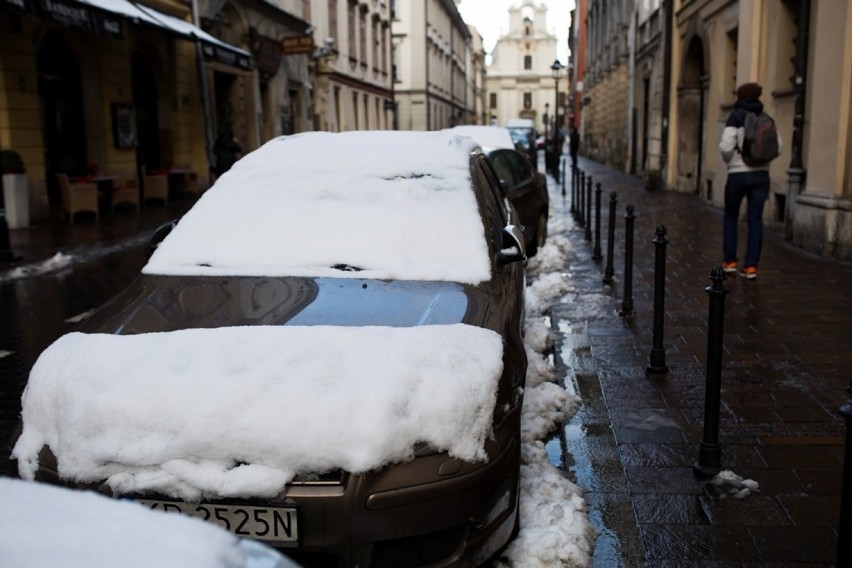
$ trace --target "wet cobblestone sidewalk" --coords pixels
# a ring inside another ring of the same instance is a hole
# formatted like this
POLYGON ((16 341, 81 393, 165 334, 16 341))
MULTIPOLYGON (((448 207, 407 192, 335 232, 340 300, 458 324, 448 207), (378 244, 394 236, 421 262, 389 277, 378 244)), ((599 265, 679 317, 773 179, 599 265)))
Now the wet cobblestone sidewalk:
MULTIPOLYGON (((595 566, 829 566, 836 560, 845 426, 838 409, 848 401, 852 364, 852 265, 816 257, 789 245, 777 232, 766 230, 758 280, 748 281, 734 274, 722 281, 726 289, 719 435, 722 468, 759 484, 759 490, 741 499, 693 475, 703 434, 707 353, 710 270, 721 262, 722 211, 693 195, 646 191, 639 179, 581 158, 580 168, 602 186, 602 260, 592 260, 593 242, 571 216, 571 175, 566 176, 566 197, 553 203, 567 224, 572 253, 565 270, 573 289, 553 311, 554 327, 563 340, 563 358, 584 407, 563 430, 569 470, 586 492, 591 518, 601 532, 595 554, 595 566), (668 374, 646 375, 653 339, 655 231, 664 224, 668 241, 663 343, 668 374), (625 206, 634 206, 633 317, 618 315, 624 304, 625 206), (616 191, 615 283, 604 286, 609 194, 616 191)), ((740 245, 745 243, 745 224, 740 224, 740 245)))

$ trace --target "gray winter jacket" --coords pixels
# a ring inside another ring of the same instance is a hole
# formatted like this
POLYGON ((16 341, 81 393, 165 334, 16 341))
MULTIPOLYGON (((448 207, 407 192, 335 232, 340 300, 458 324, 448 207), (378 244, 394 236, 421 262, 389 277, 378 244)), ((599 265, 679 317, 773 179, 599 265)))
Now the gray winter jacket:
MULTIPOLYGON (((723 159, 727 165, 729 173, 769 170, 769 164, 758 166, 747 166, 743 160, 740 151, 744 137, 744 125, 747 112, 761 113, 763 109, 762 103, 756 99, 739 99, 736 103, 734 109, 729 116, 723 131, 719 147, 723 159)), ((779 155, 781 151, 781 140, 779 132, 778 139, 779 155)))

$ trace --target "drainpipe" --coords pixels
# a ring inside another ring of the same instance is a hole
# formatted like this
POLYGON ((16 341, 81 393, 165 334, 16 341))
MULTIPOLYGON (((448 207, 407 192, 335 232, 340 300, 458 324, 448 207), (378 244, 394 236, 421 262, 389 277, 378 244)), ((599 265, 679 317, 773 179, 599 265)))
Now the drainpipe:
POLYGON ((627 129, 626 135, 627 139, 626 149, 628 154, 625 165, 627 171, 631 174, 635 173, 634 139, 636 114, 635 111, 635 76, 636 72, 637 30, 638 11, 636 5, 630 14, 630 21, 628 31, 628 68, 627 115, 626 119, 627 129))
POLYGON ((665 19, 663 69, 664 69, 663 84, 662 109, 661 147, 660 164, 660 183, 664 186, 659 189, 664 189, 667 183, 668 161, 669 127, 670 106, 672 38, 673 32, 672 28, 673 24, 673 4, 672 0, 664 0, 663 5, 665 12, 665 19))
POLYGON ((424 2, 424 29, 425 59, 425 75, 424 94, 426 109, 426 123, 425 130, 431 130, 431 108, 429 92, 430 81, 429 70, 429 61, 430 57, 428 36, 429 32, 429 9, 428 11, 429 2, 424 2))
POLYGON ((796 71, 794 89, 796 94, 794 110, 793 129, 790 166, 787 171, 788 177, 788 186, 786 202, 785 229, 785 239, 789 241, 793 240, 793 225, 795 209, 795 203, 804 183, 806 175, 802 160, 805 105, 807 89, 807 66, 809 35, 810 0, 799 0, 798 31, 796 41, 796 71))
MULTIPOLYGON (((213 144, 212 139, 210 112, 210 105, 206 69, 204 62, 202 48, 200 40, 196 38, 196 56, 197 70, 199 77, 199 87, 201 91, 201 102, 205 143, 205 152, 208 162, 208 177, 213 164, 212 149, 213 144)), ((198 7, 198 0, 192 0, 191 3, 192 16, 194 25, 201 29, 198 7)))

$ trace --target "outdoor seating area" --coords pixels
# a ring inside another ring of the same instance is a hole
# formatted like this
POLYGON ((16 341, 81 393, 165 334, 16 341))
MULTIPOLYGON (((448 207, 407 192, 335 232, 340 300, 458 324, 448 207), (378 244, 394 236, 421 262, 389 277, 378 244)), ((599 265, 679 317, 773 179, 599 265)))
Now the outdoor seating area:
POLYGON ((56 177, 60 190, 62 201, 63 213, 68 216, 70 222, 74 223, 74 218, 77 213, 86 212, 94 213, 95 220, 97 220, 99 215, 98 198, 98 187, 94 182, 80 181, 72 181, 67 174, 57 172, 56 177))

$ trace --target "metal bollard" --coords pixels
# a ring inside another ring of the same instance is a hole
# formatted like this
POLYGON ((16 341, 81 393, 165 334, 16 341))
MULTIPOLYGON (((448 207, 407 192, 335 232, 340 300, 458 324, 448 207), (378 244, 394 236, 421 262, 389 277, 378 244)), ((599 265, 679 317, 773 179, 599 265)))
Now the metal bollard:
POLYGON ((668 242, 666 238, 666 227, 661 225, 657 227, 654 241, 655 247, 655 275, 654 296, 653 343, 649 359, 649 365, 646 370, 649 373, 666 373, 668 370, 665 351, 663 347, 663 334, 665 311, 664 305, 665 299, 666 246, 668 242))
POLYGON ((852 431, 852 404, 847 403, 839 409, 846 422, 846 436, 840 508, 840 517, 838 529, 837 560, 837 566, 852 566, 852 539, 849 538, 852 533, 852 440, 849 435, 852 431))
POLYGON ((602 260, 600 239, 601 209, 601 194, 602 190, 600 181, 596 184, 595 197, 595 222, 594 245, 592 259, 595 260, 602 260))
POLYGON ((578 168, 576 165, 572 165, 571 169, 572 173, 572 177, 571 188, 572 192, 570 212, 571 212, 572 216, 576 217, 577 207, 577 187, 579 176, 578 168))
POLYGON ((563 197, 566 196, 566 190, 565 167, 566 161, 563 155, 561 162, 562 162, 561 173, 561 194, 563 197))
POLYGON ((620 316, 632 316, 634 313, 634 306, 632 294, 633 253, 633 237, 635 217, 633 205, 628 205, 626 209, 626 213, 624 217, 626 221, 625 236, 625 259, 624 282, 624 295, 621 309, 619 313, 620 316))
POLYGON ((604 274, 603 283, 609 285, 613 282, 614 269, 613 265, 614 259, 615 218, 616 216, 617 194, 613 191, 610 196, 609 210, 608 229, 607 256, 606 268, 604 274))
POLYGON ((582 169, 580 172, 580 181, 578 185, 579 201, 580 205, 578 213, 578 225, 583 228, 584 224, 584 212, 585 208, 584 204, 585 198, 584 200, 585 192, 584 190, 585 186, 585 180, 586 178, 585 173, 582 169))
POLYGON ((592 195, 593 180, 590 175, 587 181, 586 205, 586 209, 585 220, 586 218, 585 232, 584 236, 586 241, 590 241, 592 236, 591 232, 592 228, 591 209, 592 195))
POLYGON ((708 322, 708 338, 706 372, 706 388, 703 438, 700 445, 698 462, 693 465, 693 472, 698 477, 711 477, 721 471, 721 446, 719 442, 719 426, 720 416, 724 310, 725 297, 728 292, 722 284, 725 276, 721 266, 715 266, 710 273, 711 285, 704 289, 710 296, 710 302, 708 322))

